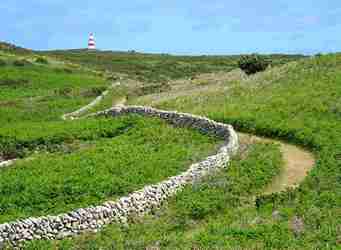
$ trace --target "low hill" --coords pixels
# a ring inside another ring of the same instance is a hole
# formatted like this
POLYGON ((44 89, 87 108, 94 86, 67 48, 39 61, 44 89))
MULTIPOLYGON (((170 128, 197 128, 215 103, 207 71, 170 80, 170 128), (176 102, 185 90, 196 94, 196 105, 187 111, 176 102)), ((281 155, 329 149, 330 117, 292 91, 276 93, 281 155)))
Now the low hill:
MULTIPOLYGON (((178 55, 141 53, 133 50, 127 52, 121 51, 108 51, 81 49, 58 50, 42 51, 34 51, 18 47, 8 43, 0 43, 0 50, 7 51, 18 54, 23 54, 32 53, 52 57, 62 61, 66 61, 71 62, 95 69, 108 71, 112 74, 115 74, 142 82, 153 83, 167 82, 173 80, 183 78, 189 78, 201 73, 206 73, 224 71, 231 71, 237 67, 237 62, 240 57, 239 55, 229 56, 182 56, 178 55)), ((282 65, 288 62, 296 60, 305 57, 302 55, 269 54, 264 56, 271 61, 272 66, 282 65)))
POLYGON ((48 213, 63 212, 70 208, 91 204, 121 195, 169 176, 208 153, 221 142, 193 131, 169 126, 156 119, 150 120, 133 116, 115 120, 88 119, 63 122, 59 116, 84 106, 122 76, 121 85, 98 107, 109 108, 117 96, 129 104, 139 104, 203 115, 220 122, 233 125, 238 131, 282 140, 299 145, 314 153, 317 163, 302 183, 279 193, 265 194, 264 190, 274 177, 280 173, 282 165, 281 153, 276 143, 241 143, 240 154, 235 157, 227 169, 196 182, 185 188, 160 209, 143 218, 130 218, 128 227, 113 223, 100 232, 84 234, 70 239, 34 241, 26 245, 27 249, 241 249, 339 249, 341 245, 341 155, 341 76, 341 54, 332 54, 306 58, 302 56, 269 55, 274 65, 264 72, 247 76, 236 68, 237 56, 180 56, 81 50, 38 52, 28 55, 12 53, 5 49, 0 55, 5 64, 0 69, 0 150, 2 158, 25 158, 8 169, 1 169, 0 201, 0 221, 48 213))
POLYGON ((74 246, 105 248, 115 245, 122 249, 162 248, 167 249, 289 249, 339 249, 341 242, 340 222, 341 192, 340 138, 341 132, 341 79, 339 73, 341 66, 340 54, 331 54, 292 62, 249 77, 233 76, 233 80, 229 81, 229 76, 219 84, 209 78, 205 82, 206 87, 197 92, 198 85, 186 82, 188 88, 185 95, 181 95, 183 88, 174 89, 164 93, 161 98, 156 94, 129 99, 129 103, 150 105, 152 100, 155 107, 204 115, 221 122, 233 124, 237 130, 280 139, 306 147, 314 153, 317 160, 316 164, 304 181, 296 188, 273 194, 263 194, 258 184, 268 178, 267 171, 274 173, 276 164, 276 149, 257 147, 251 150, 245 161, 236 160, 229 170, 193 186, 187 188, 168 203, 160 212, 140 220, 133 221, 129 230, 113 224, 98 234, 90 234, 57 243, 46 242, 31 245, 35 247, 68 246, 70 250, 74 246), (263 170, 266 164, 271 165, 263 170))
MULTIPOLYGON (((107 51, 71 50, 60 50, 54 51, 41 52, 45 55, 53 56, 59 59, 65 60, 102 70, 106 70, 111 72, 125 75, 142 82, 167 82, 176 79, 188 77, 192 77, 200 73, 206 73, 222 71, 229 71, 237 67, 237 62, 240 56, 236 55, 232 56, 178 56, 166 54, 153 54, 139 53, 134 51, 128 52, 107 51)), ((267 55, 266 58, 271 60, 273 66, 284 64, 290 61, 296 60, 303 57, 302 55, 279 55, 267 55)))

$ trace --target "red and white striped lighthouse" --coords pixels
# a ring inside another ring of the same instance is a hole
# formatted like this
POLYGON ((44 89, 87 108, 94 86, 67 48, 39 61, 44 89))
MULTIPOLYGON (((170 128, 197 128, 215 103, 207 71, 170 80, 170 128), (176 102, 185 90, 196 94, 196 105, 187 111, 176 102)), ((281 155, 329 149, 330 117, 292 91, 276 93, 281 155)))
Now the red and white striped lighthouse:
POLYGON ((96 46, 93 33, 90 33, 89 39, 88 42, 88 49, 92 50, 97 48, 96 47, 96 46))

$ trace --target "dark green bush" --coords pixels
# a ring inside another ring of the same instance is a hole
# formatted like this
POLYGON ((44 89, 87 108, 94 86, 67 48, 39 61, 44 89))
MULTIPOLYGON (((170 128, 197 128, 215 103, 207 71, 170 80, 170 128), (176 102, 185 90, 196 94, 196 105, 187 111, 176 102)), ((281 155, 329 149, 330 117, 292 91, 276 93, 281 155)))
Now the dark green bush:
POLYGON ((63 68, 63 72, 65 73, 69 73, 69 74, 73 73, 73 70, 69 68, 63 68))
POLYGON ((54 71, 58 73, 66 73, 70 74, 73 73, 73 70, 69 68, 65 67, 66 68, 55 68, 54 71))
POLYGON ((24 59, 20 59, 22 60, 15 60, 13 63, 14 66, 21 67, 32 64, 28 61, 24 59))
POLYGON ((42 57, 39 57, 35 59, 35 62, 41 64, 48 64, 48 60, 42 57))
POLYGON ((146 84, 139 88, 135 90, 133 95, 137 96, 141 96, 150 94, 159 93, 165 92, 170 90, 171 88, 170 84, 163 82, 158 83, 146 84))
POLYGON ((66 88, 56 89, 54 90, 54 94, 60 96, 69 97, 73 96, 75 92, 74 93, 74 89, 69 87, 64 87, 66 88))
POLYGON ((2 59, 0 59, 0 68, 2 66, 6 66, 7 65, 6 61, 5 61, 2 59))
POLYGON ((81 92, 81 95, 84 97, 95 97, 101 95, 106 89, 107 88, 103 86, 99 86, 97 87, 93 87, 89 89, 87 89, 81 92))
POLYGON ((269 64, 269 62, 262 57, 256 54, 252 54, 254 55, 249 55, 243 56, 239 59, 238 64, 239 68, 245 72, 248 75, 254 74, 258 72, 265 71, 269 64))
POLYGON ((106 80, 111 81, 116 81, 120 80, 120 76, 115 75, 111 75, 107 77, 106 76, 106 80))
POLYGON ((29 80, 27 79, 22 78, 18 79, 5 77, 0 79, 0 86, 13 87, 17 87, 24 86, 29 84, 29 80))

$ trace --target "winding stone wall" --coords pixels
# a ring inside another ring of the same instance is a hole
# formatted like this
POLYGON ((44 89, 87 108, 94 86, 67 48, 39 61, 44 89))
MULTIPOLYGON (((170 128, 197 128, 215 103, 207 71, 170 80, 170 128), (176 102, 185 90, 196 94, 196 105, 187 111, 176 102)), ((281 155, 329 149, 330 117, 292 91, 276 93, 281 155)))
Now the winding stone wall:
POLYGON ((103 226, 112 222, 127 223, 128 216, 141 216, 149 212, 153 209, 159 208, 166 199, 180 191, 186 185, 220 168, 224 168, 229 160, 231 155, 237 151, 238 147, 238 138, 232 126, 216 122, 203 117, 172 111, 164 111, 146 107, 138 106, 119 106, 95 114, 94 116, 117 116, 132 113, 148 116, 161 118, 176 126, 189 127, 195 128, 202 132, 215 135, 225 140, 225 144, 219 149, 216 155, 210 156, 198 163, 192 164, 187 171, 154 185, 149 185, 115 201, 109 201, 97 206, 91 206, 86 208, 82 208, 66 213, 53 216, 44 216, 36 218, 29 218, 0 225, 0 248, 3 243, 7 242, 13 245, 18 245, 22 242, 35 239, 59 239, 86 231, 96 231, 103 226))
POLYGON ((0 162, 0 168, 8 167, 9 166, 13 164, 17 159, 11 159, 13 160, 8 160, 0 162))

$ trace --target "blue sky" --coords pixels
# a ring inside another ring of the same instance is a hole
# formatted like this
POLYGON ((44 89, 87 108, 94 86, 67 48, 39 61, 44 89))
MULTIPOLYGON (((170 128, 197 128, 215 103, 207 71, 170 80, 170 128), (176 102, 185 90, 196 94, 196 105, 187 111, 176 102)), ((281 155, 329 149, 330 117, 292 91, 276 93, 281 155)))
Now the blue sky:
POLYGON ((134 50, 146 52, 159 52, 181 54, 232 54, 256 52, 261 53, 309 53, 341 51, 341 0, 201 0, 173 0, 169 1, 135 0, 124 1, 110 0, 92 1, 82 0, 0 0, 0 20, 2 24, 0 31, 0 40, 11 42, 21 46, 36 49, 45 49, 79 48, 86 47, 89 32, 94 32, 98 48, 114 50, 134 50))

